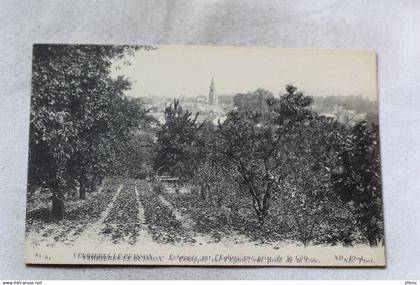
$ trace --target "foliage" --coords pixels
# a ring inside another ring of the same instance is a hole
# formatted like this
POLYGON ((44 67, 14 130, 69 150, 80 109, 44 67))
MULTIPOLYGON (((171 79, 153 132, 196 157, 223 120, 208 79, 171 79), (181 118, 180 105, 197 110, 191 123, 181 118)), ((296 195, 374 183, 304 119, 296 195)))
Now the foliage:
POLYGON ((133 178, 138 178, 143 179, 150 175, 153 171, 152 167, 153 163, 154 134, 151 130, 145 129, 143 130, 139 130, 132 135, 127 142, 121 144, 118 151, 119 155, 116 166, 116 171, 122 175, 133 178))
POLYGON ((166 173, 170 175, 179 177, 183 179, 191 179, 194 167, 194 150, 194 142, 197 135, 197 130, 201 127, 196 124, 198 113, 193 117, 191 112, 183 110, 178 100, 175 99, 173 103, 165 109, 165 123, 157 133, 156 151, 156 155, 154 159, 154 169, 159 173, 166 173))
POLYGON ((285 145, 290 144, 294 129, 307 122, 312 114, 307 108, 311 102, 310 97, 306 97, 300 92, 296 92, 296 88, 292 86, 286 86, 287 93, 277 99, 269 97, 266 102, 270 109, 269 115, 253 111, 243 113, 235 111, 230 112, 223 124, 219 124, 221 140, 220 149, 227 161, 233 164, 242 180, 242 184, 249 192, 252 198, 252 204, 259 222, 261 226, 269 212, 272 192, 278 189, 279 182, 286 176, 286 164, 289 157, 289 151, 285 145))
POLYGON ((226 161, 230 162, 241 177, 243 186, 248 190, 252 198, 252 204, 256 213, 259 222, 263 224, 265 217, 268 213, 271 192, 275 182, 276 177, 273 176, 273 170, 279 166, 278 161, 273 159, 277 153, 277 145, 273 144, 276 139, 274 132, 269 127, 265 128, 258 124, 257 117, 243 115, 237 112, 231 112, 220 127, 221 144, 219 146, 224 156, 226 161))
POLYGON ((359 227, 360 230, 370 245, 377 245, 379 241, 383 238, 383 227, 382 206, 379 153, 378 140, 378 131, 375 125, 369 128, 365 122, 360 122, 352 128, 350 133, 342 143, 342 149, 339 155, 339 163, 337 168, 332 174, 335 191, 344 203, 359 227))
MULTIPOLYGON (((265 108, 254 107, 238 109, 227 114, 227 119, 216 128, 205 122, 197 133, 194 146, 199 157, 192 181, 199 191, 199 195, 188 201, 187 197, 171 198, 177 206, 192 213, 200 230, 208 230, 212 225, 218 229, 225 228, 238 214, 237 208, 248 208, 244 201, 251 199, 253 209, 259 223, 259 230, 254 230, 254 234, 260 234, 263 239, 268 240, 287 237, 301 242, 306 246, 312 243, 352 244, 361 241, 361 234, 372 245, 377 244, 383 233, 379 173, 379 157, 375 126, 369 127, 363 122, 352 127, 330 118, 326 118, 314 112, 311 106, 313 99, 299 91, 293 86, 286 86, 286 92, 277 99, 267 95, 265 108), (369 188, 368 194, 361 194, 361 188, 369 188), (200 214, 195 208, 200 209, 200 214)), ((248 225, 251 217, 241 215, 241 219, 248 219, 248 225)))
POLYGON ((239 186, 239 182, 235 171, 232 171, 232 164, 227 161, 219 151, 221 141, 220 140, 220 134, 215 126, 211 123, 204 122, 199 131, 195 142, 196 154, 195 160, 197 163, 194 171, 194 175, 191 182, 199 191, 202 199, 220 206, 223 200, 230 199, 241 198, 241 192, 238 190, 239 186))
POLYGON ((271 99, 274 98, 273 94, 266 90, 260 88, 253 92, 252 93, 238 94, 234 96, 233 101, 234 105, 239 112, 252 112, 254 111, 262 113, 269 111, 269 106, 267 103, 267 99, 271 99))
POLYGON ((63 218, 64 210, 64 191, 70 187, 74 187, 74 180, 81 182, 81 191, 85 189, 86 179, 99 181, 112 168, 116 155, 116 146, 122 141, 126 140, 129 133, 138 126, 145 112, 140 105, 136 104, 124 97, 123 93, 130 88, 131 83, 126 79, 119 77, 115 79, 111 77, 111 67, 116 60, 127 62, 126 56, 141 48, 150 49, 146 47, 120 46, 70 45, 34 45, 33 54, 29 160, 29 188, 33 188, 43 184, 53 189, 53 198, 52 213, 57 218, 63 218))

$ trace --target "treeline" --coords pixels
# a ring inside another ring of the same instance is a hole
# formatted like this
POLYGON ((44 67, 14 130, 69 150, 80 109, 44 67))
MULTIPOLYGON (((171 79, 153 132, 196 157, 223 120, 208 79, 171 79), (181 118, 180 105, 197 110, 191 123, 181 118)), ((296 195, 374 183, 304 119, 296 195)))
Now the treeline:
POLYGON ((150 50, 150 47, 77 45, 34 45, 33 52, 29 153, 28 186, 29 194, 41 187, 48 188, 52 191, 52 216, 59 219, 63 218, 65 194, 78 189, 80 199, 86 199, 86 191, 96 191, 105 176, 121 174, 125 171, 125 161, 120 158, 125 156, 126 150, 136 132, 149 124, 153 120, 148 115, 141 101, 127 98, 123 93, 131 87, 131 82, 122 77, 112 78, 111 69, 116 62, 126 65, 128 56, 133 55, 137 49, 150 50))
POLYGON ((364 242, 376 246, 383 238, 383 227, 378 134, 378 126, 361 121, 354 125, 347 125, 320 115, 312 110, 313 98, 306 96, 293 86, 286 86, 286 92, 278 97, 259 89, 251 99, 249 94, 235 97, 237 108, 227 114, 227 118, 216 126, 207 122, 197 124, 195 115, 182 108, 177 100, 167 108, 165 114, 166 123, 158 130, 154 161, 154 168, 157 173, 175 176, 195 186, 197 197, 208 202, 208 206, 228 209, 237 215, 243 215, 243 208, 252 209, 255 230, 268 239, 273 236, 297 240, 307 245, 311 242, 345 243, 364 242), (250 102, 258 107, 251 109, 250 102))
POLYGON ((378 115, 378 108, 377 101, 373 101, 363 97, 361 95, 357 95, 337 96, 332 95, 330 96, 321 96, 313 97, 314 101, 314 108, 317 112, 322 113, 330 113, 334 112, 337 106, 343 107, 345 109, 354 111, 356 114, 360 114, 365 113, 378 115))

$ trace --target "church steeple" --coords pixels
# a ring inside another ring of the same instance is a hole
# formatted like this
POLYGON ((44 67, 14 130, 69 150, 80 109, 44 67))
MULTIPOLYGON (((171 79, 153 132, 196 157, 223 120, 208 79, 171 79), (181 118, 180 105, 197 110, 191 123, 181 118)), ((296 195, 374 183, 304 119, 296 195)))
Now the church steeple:
POLYGON ((215 93, 214 83, 214 79, 212 76, 211 85, 210 83, 209 98, 209 104, 212 105, 217 105, 217 97, 215 93))

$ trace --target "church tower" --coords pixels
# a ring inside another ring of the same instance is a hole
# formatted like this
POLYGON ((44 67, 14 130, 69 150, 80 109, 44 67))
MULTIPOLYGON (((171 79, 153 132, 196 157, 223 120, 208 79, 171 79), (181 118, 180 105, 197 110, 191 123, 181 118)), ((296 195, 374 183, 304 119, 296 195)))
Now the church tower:
POLYGON ((214 79, 212 76, 211 85, 210 83, 209 98, 209 105, 217 105, 217 95, 215 93, 214 83, 214 79))

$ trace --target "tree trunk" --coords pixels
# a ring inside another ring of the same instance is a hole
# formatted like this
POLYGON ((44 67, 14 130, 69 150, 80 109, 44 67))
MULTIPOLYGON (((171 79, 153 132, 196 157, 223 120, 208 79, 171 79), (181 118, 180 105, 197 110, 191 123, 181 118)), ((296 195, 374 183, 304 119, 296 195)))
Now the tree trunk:
POLYGON ((373 234, 368 234, 368 237, 367 238, 370 246, 373 247, 377 246, 378 245, 378 241, 373 234))
POLYGON ((211 205, 215 204, 213 202, 213 195, 212 190, 209 186, 207 189, 207 193, 208 199, 209 200, 211 205))
POLYGON ((85 177, 85 190, 86 188, 85 192, 91 192, 91 180, 87 174, 85 177))
POLYGON ((256 214, 258 215, 258 221, 261 228, 264 226, 265 216, 261 213, 256 214))
POLYGON ((80 180, 79 198, 79 199, 84 200, 86 199, 86 191, 87 183, 86 178, 82 176, 80 180))
POLYGON ((202 200, 206 200, 205 186, 204 188, 204 186, 200 186, 200 190, 201 198, 202 200))
POLYGON ((260 199, 253 197, 253 206, 261 229, 263 228, 264 222, 268 212, 263 206, 260 199))
POLYGON ((36 191, 38 187, 37 185, 33 184, 28 184, 28 195, 30 199, 36 191))
POLYGON ((217 197, 217 206, 220 207, 222 206, 222 201, 223 199, 221 195, 217 197))
POLYGON ((97 177, 93 177, 92 180, 92 192, 96 192, 98 189, 98 179, 97 177))
POLYGON ((94 185, 94 180, 93 176, 89 176, 87 179, 87 192, 92 193, 94 190, 93 183, 94 185))
POLYGON ((63 191, 59 184, 57 182, 54 186, 52 196, 52 203, 51 214, 54 219, 62 220, 64 217, 64 198, 63 191))

